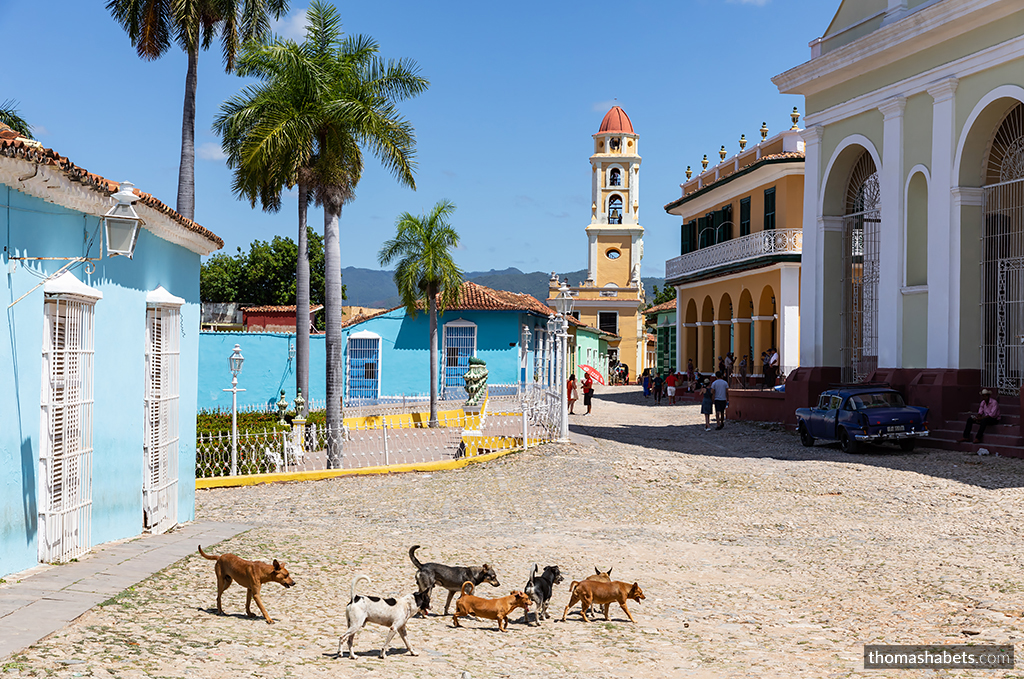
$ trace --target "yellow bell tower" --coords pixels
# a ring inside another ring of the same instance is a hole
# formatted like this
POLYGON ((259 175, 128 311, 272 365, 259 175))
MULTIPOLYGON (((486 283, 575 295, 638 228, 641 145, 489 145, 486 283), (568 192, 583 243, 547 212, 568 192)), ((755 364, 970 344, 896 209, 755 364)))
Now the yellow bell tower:
MULTIPOLYGON (((581 322, 616 334, 619 339, 609 343, 610 358, 627 363, 631 380, 646 368, 646 341, 641 310, 645 300, 641 274, 644 228, 639 224, 640 192, 639 172, 641 161, 638 148, 639 139, 627 114, 618 106, 614 106, 603 118, 598 132, 593 135, 593 153, 590 157, 592 192, 591 218, 586 230, 588 238, 588 259, 587 280, 571 288, 576 300, 574 307, 579 313, 581 322)), ((556 296, 559 283, 553 277, 549 290, 549 298, 556 296)))

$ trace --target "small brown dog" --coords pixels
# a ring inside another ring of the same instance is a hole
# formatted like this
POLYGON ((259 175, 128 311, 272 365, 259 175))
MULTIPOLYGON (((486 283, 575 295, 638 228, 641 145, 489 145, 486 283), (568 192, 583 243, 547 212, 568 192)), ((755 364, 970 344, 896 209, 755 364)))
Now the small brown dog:
POLYGON ((584 621, 589 621, 586 614, 592 604, 602 605, 605 620, 610 620, 609 611, 611 602, 617 602, 625 612, 631 622, 635 622, 627 606, 627 600, 631 599, 638 602, 646 598, 638 583, 631 584, 619 581, 603 582, 591 580, 584 580, 571 588, 571 597, 561 620, 565 621, 568 610, 577 602, 581 602, 581 614, 584 621))
POLYGON ((223 615, 222 602, 222 593, 235 581, 247 589, 246 612, 249 617, 256 617, 251 611, 251 604, 254 599, 268 624, 274 624, 261 601, 260 592, 262 584, 274 581, 288 589, 296 584, 287 569, 275 559, 271 565, 260 561, 251 561, 243 559, 233 554, 211 555, 205 553, 199 545, 199 553, 207 559, 216 561, 215 568, 218 589, 217 598, 217 612, 223 615))
POLYGON ((453 626, 460 627, 458 618, 469 616, 497 620, 499 631, 507 631, 507 620, 510 614, 517 608, 522 608, 527 612, 532 600, 524 592, 517 590, 512 591, 509 596, 490 599, 473 596, 474 584, 468 581, 462 585, 462 596, 456 601, 456 610, 453 615, 453 626), (465 591, 468 585, 469 592, 465 591))
MULTIPOLYGON (((584 578, 584 581, 592 581, 608 583, 612 581, 610 575, 612 571, 611 566, 606 572, 602 572, 599 568, 595 566, 595 573, 584 578)), ((573 592, 579 583, 578 581, 572 581, 570 585, 570 592, 573 592)), ((589 606, 585 610, 589 611, 589 606)))

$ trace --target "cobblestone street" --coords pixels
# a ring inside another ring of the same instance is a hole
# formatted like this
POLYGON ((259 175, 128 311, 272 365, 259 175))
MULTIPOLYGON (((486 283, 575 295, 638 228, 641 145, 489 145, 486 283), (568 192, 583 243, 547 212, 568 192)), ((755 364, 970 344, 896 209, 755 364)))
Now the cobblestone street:
MULTIPOLYGON (((923 449, 910 454, 883 447, 853 457, 825 444, 804 449, 795 435, 777 428, 730 422, 723 431, 705 432, 698 405, 654 407, 637 388, 615 388, 599 393, 592 415, 572 417, 573 443, 549 445, 453 472, 365 477, 199 491, 197 519, 251 524, 252 530, 206 550, 286 563, 298 587, 264 586, 263 600, 275 624, 244 617, 245 592, 235 585, 224 594, 225 617, 213 612, 216 594, 212 563, 194 554, 92 610, 73 624, 7 661, 5 676, 276 677, 472 677, 833 677, 878 676, 863 670, 862 644, 1002 642, 1024 639, 1024 581, 1019 534, 1024 521, 1024 461, 923 449), (395 639, 385 662, 376 657, 386 632, 372 625, 356 637, 357 661, 335 658, 352 580, 359 573, 372 578, 360 593, 387 596, 412 592, 414 571, 406 552, 418 543, 420 561, 495 566, 502 587, 480 586, 482 596, 498 596, 523 587, 532 564, 559 564, 564 575, 542 627, 526 627, 518 610, 505 634, 491 621, 469 619, 460 630, 440 613, 444 590, 435 590, 433 615, 408 625, 415 658, 395 639), (560 623, 570 581, 593 573, 594 566, 613 568, 613 578, 641 584, 647 599, 630 605, 635 625, 613 603, 610 621, 582 622, 578 606, 560 623)), ((1019 676, 1024 672, 948 672, 936 676, 1019 676)), ((890 671, 885 676, 921 676, 911 671, 890 671)))

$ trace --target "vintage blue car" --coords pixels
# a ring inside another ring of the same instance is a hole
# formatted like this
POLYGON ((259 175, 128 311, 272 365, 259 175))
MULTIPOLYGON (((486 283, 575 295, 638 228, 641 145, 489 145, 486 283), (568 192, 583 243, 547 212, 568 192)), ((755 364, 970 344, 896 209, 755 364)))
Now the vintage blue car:
POLYGON ((860 443, 897 443, 904 452, 913 450, 918 438, 928 437, 927 408, 906 405, 900 393, 885 386, 865 386, 831 388, 821 394, 816 407, 796 409, 797 429, 804 446, 813 446, 816 439, 839 441, 845 452, 856 453, 860 443))

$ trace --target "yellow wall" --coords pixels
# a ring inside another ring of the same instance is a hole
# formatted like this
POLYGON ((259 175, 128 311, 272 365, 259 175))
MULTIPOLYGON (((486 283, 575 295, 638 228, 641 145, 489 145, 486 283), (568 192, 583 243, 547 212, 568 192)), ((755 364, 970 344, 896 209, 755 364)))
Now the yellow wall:
POLYGON ((726 205, 732 205, 733 237, 739 237, 740 211, 740 201, 748 196, 751 200, 751 234, 764 229, 764 191, 775 186, 776 192, 776 229, 791 228, 800 228, 802 223, 803 199, 803 175, 784 177, 775 181, 767 182, 748 192, 734 196, 698 213, 686 213, 683 219, 684 223, 703 217, 709 212, 720 210, 726 205))

